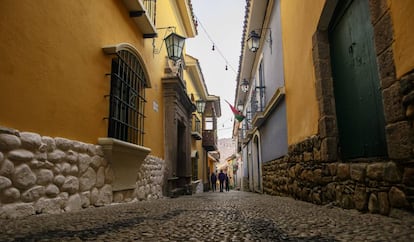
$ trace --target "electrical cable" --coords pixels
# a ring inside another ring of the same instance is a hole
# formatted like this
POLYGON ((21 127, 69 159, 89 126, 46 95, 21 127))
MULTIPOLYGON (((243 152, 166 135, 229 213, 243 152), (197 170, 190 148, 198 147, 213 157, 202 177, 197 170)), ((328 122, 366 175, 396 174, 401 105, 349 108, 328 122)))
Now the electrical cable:
POLYGON ((225 57, 224 55, 218 47, 216 43, 213 41, 211 37, 208 33, 204 26, 201 22, 199 18, 196 15, 195 17, 197 21, 197 22, 203 30, 207 37, 210 41, 211 42, 213 47, 212 48, 213 51, 217 50, 217 51, 221 56, 224 60, 226 64, 225 69, 226 70, 228 70, 228 66, 237 76, 237 73, 235 69, 229 62, 225 57))

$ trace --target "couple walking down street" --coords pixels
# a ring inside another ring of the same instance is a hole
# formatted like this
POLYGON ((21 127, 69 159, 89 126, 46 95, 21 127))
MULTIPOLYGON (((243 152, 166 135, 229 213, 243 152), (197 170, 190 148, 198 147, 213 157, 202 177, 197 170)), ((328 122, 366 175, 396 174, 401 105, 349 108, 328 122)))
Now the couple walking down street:
MULTIPOLYGON (((223 192, 225 185, 225 190, 228 191, 229 191, 229 176, 228 178, 227 174, 223 173, 223 170, 220 170, 220 173, 218 174, 218 178, 220 186, 220 192, 223 192)), ((211 176, 212 190, 214 192, 216 191, 216 187, 217 177, 215 173, 213 172, 211 176)))

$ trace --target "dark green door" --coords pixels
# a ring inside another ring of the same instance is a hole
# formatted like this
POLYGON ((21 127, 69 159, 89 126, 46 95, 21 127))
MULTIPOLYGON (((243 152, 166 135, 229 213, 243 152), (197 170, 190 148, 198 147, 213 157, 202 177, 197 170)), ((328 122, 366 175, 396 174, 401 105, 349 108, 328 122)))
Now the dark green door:
POLYGON ((336 17, 333 21, 330 28, 329 34, 331 50, 331 59, 338 126, 339 132, 340 152, 343 158, 349 158, 383 156, 386 155, 385 126, 380 86, 376 58, 373 41, 373 30, 370 18, 368 0, 359 0, 349 1, 341 1, 336 12, 336 17))

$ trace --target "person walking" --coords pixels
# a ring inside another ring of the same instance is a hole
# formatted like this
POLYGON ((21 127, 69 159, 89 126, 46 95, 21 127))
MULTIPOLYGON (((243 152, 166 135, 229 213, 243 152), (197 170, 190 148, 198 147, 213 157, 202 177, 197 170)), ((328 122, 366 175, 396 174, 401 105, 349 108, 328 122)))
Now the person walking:
POLYGON ((229 179, 230 180, 228 175, 226 173, 225 175, 225 189, 228 193, 229 192, 229 188, 230 186, 229 181, 230 183, 229 179))
POLYGON ((223 170, 220 170, 220 172, 218 176, 220 187, 220 192, 223 192, 223 188, 225 180, 225 176, 226 176, 223 172, 223 170))
POLYGON ((213 172, 211 175, 211 181, 212 191, 214 192, 216 191, 216 187, 217 177, 215 173, 213 172))

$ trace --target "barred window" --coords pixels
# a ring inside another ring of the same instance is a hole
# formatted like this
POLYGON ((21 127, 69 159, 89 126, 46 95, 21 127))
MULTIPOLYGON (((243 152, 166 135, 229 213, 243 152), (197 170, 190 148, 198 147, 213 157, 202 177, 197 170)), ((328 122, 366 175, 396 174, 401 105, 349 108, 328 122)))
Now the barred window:
POLYGON ((108 136, 114 138, 143 146, 144 140, 144 120, 145 97, 146 77, 142 66, 137 57, 132 53, 126 50, 120 50, 112 60, 111 79, 110 102, 108 136))

